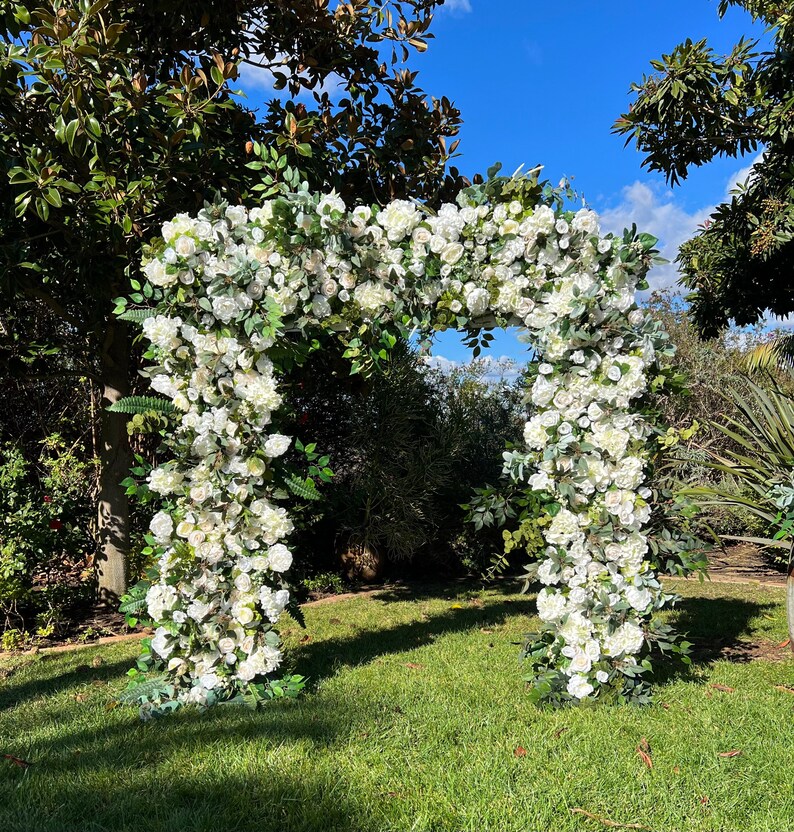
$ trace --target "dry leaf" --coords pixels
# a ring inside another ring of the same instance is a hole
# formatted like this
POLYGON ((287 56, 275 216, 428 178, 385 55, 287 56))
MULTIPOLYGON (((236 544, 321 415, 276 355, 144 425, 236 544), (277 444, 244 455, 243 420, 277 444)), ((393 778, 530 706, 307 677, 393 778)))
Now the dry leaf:
POLYGON ((308 633, 300 639, 300 643, 305 644, 305 643, 309 643, 311 641, 311 637, 308 633))
POLYGON ((563 733, 569 730, 569 728, 567 727, 561 727, 554 732, 554 736, 555 738, 559 738, 563 733))
POLYGON ((738 749, 734 749, 729 751, 719 753, 718 756, 724 758, 731 758, 739 756, 742 754, 742 751, 738 749))
POLYGON ((103 665, 104 661, 101 656, 95 656, 92 661, 92 667, 97 668, 103 665))
POLYGON ((700 802, 703 806, 704 805, 708 804, 709 800, 709 796, 703 796, 700 798, 700 802))
POLYGON ((774 685, 775 690, 786 693, 790 694, 794 694, 794 689, 783 685, 774 685))
POLYGON ((676 766, 673 767, 673 773, 678 774, 680 774, 680 767, 676 765, 676 766))
POLYGON ((580 808, 573 808, 569 811, 574 814, 580 814, 588 818, 596 821, 607 827, 614 828, 621 828, 643 830, 647 830, 651 832, 651 827, 640 824, 632 823, 620 823, 594 814, 580 808))
POLYGON ((23 768, 27 768, 32 765, 30 762, 23 759, 10 754, 1 754, 2 758, 7 760, 16 766, 23 768))
POLYGON ((484 633, 485 634, 492 634, 493 632, 493 630, 488 628, 480 628, 480 632, 484 633))
POLYGON ((519 758, 524 757, 528 754, 523 746, 517 746, 514 750, 514 756, 519 758))
POLYGON ((735 688, 720 684, 710 684, 709 687, 722 692, 731 693, 735 691, 735 688))
POLYGON ((786 639, 786 640, 782 642, 777 645, 778 648, 785 648, 790 646, 791 641, 790 639, 786 639))
POLYGON ((422 669, 426 666, 423 664, 410 662, 405 664, 406 667, 410 669, 422 669))

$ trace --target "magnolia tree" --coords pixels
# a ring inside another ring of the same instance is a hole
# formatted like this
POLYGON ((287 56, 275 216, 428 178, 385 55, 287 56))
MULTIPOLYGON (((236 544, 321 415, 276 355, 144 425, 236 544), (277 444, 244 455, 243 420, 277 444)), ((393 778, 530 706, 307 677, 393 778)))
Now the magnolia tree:
POLYGON ((600 234, 597 216, 590 210, 567 211, 561 194, 541 185, 535 175, 497 179, 466 189, 436 212, 402 199, 382 207, 348 206, 336 194, 286 193, 252 208, 217 204, 166 223, 143 268, 147 282, 132 299, 149 307, 122 313, 143 323, 152 388, 172 403, 174 424, 166 439, 171 458, 148 474, 148 488, 163 500, 150 525, 159 553, 158 576, 145 597, 149 616, 157 623, 148 656, 165 670, 157 684, 139 689, 145 715, 191 702, 203 706, 234 698, 257 699, 285 690, 275 675, 283 657, 276 626, 291 597, 284 577, 293 560, 287 541, 294 526, 283 498, 312 488, 312 480, 295 481, 282 462, 292 442, 280 411, 279 376, 323 331, 344 339, 355 370, 385 360, 398 336, 435 329, 524 326, 536 354, 524 448, 505 453, 505 474, 542 496, 545 550, 529 572, 544 586, 536 599, 543 630, 527 648, 536 696, 558 702, 601 697, 607 690, 638 698, 650 642, 675 644, 654 614, 675 598, 662 590, 647 539, 652 494, 647 484, 649 461, 654 453, 654 429, 643 409, 651 373, 658 377, 660 356, 671 351, 665 335, 634 300, 654 256, 655 238, 627 231, 623 238, 600 234))

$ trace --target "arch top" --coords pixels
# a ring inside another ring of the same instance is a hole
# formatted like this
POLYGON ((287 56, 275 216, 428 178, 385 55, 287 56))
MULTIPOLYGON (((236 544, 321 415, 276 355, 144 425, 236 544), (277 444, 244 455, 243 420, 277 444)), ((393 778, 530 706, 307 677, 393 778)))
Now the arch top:
POLYGON ((386 354, 397 335, 419 330, 519 325, 527 329, 539 358, 529 396, 533 410, 525 429, 526 449, 506 455, 506 474, 545 496, 542 526, 547 549, 529 572, 545 585, 537 600, 543 630, 529 651, 535 696, 559 702, 596 697, 610 689, 628 697, 644 695, 638 657, 649 640, 663 640, 652 618, 667 601, 652 567, 646 537, 651 493, 645 484, 651 428, 638 408, 648 388, 648 371, 670 347, 663 332, 634 302, 654 256, 655 239, 647 235, 602 236, 594 211, 567 209, 562 195, 530 176, 496 179, 463 190, 456 201, 434 212, 406 199, 381 207, 347 206, 337 194, 285 193, 250 209, 218 203, 165 224, 144 265, 150 309, 142 323, 149 347, 151 386, 175 405, 176 423, 167 443, 171 458, 149 474, 149 487, 165 501, 151 525, 161 553, 158 579, 148 591, 148 614, 158 623, 150 658, 166 665, 173 693, 145 706, 156 711, 165 701, 206 703, 262 689, 282 659, 275 625, 289 598, 284 574, 292 560, 284 541, 293 527, 285 507, 279 504, 280 457, 291 443, 279 418, 279 345, 284 338, 313 337, 321 330, 341 332, 354 365, 386 354))

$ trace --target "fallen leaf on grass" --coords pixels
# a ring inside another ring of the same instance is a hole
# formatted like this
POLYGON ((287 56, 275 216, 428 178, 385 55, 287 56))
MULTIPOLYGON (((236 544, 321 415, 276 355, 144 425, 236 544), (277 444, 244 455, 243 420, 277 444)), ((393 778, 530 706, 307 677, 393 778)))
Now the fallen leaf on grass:
POLYGON ((93 668, 97 668, 103 665, 104 662, 101 656, 95 656, 92 661, 92 666, 93 668))
POLYGON ((463 609, 463 605, 459 604, 460 603, 456 603, 451 605, 450 609, 463 609))
POLYGON ((636 753, 649 770, 653 769, 653 762, 650 753, 650 747, 646 738, 643 737, 636 748, 636 753))
POLYGON ((424 664, 418 663, 409 662, 405 664, 405 666, 410 669, 422 669, 426 666, 424 664))
POLYGON ((731 758, 739 756, 742 754, 742 751, 738 749, 734 749, 732 750, 718 753, 718 756, 724 758, 731 758))
POLYGON ((520 758, 525 757, 527 753, 525 747, 519 746, 514 749, 514 756, 520 758))
POLYGON ((492 634, 493 632, 493 630, 488 628, 480 628, 480 632, 486 634, 492 634))
POLYGON ((709 801, 709 797, 707 796, 701 796, 700 801, 701 805, 707 805, 709 801))
POLYGON ((569 728, 567 727, 561 727, 554 732, 554 736, 555 738, 559 738, 563 733, 569 730, 569 728))
POLYGON ((676 766, 673 767, 673 773, 678 774, 680 774, 680 767, 676 765, 676 766))
POLYGON ((312 638, 309 634, 305 635, 300 639, 300 643, 303 644, 308 643, 313 639, 312 638))
POLYGON ((23 768, 27 768, 33 764, 23 759, 10 754, 1 754, 2 758, 7 760, 14 765, 23 768))
POLYGON ((720 684, 711 684, 708 686, 716 690, 728 693, 732 693, 736 690, 732 687, 720 684))
POLYGON ((605 826, 612 828, 620 828, 644 830, 651 832, 651 827, 640 824, 632 823, 621 823, 599 816, 580 808, 573 808, 569 811, 574 814, 580 814, 598 822, 605 826))
POLYGON ((789 647, 791 643, 791 639, 786 639, 786 640, 778 644, 777 647, 782 649, 783 648, 789 647))
POLYGON ((794 689, 783 685, 775 685, 774 688, 779 691, 790 694, 794 694, 794 689))

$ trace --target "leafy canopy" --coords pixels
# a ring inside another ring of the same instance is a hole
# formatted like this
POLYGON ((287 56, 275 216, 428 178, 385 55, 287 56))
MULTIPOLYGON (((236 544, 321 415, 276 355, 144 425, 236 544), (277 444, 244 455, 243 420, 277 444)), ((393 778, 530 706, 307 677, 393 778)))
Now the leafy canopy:
POLYGON ((722 18, 730 6, 740 6, 767 26, 767 45, 743 38, 725 55, 717 55, 706 40, 686 41, 651 63, 655 72, 630 88, 636 96, 629 110, 616 121, 614 131, 627 137, 645 156, 643 164, 651 170, 662 171, 673 186, 686 177, 691 169, 719 157, 736 157, 765 149, 748 180, 736 189, 694 238, 683 244, 678 258, 684 284, 693 291, 690 297, 696 322, 705 335, 714 335, 732 319, 741 325, 756 323, 768 310, 783 317, 794 310, 794 298, 789 287, 794 255, 794 226, 792 150, 794 143, 794 63, 791 56, 794 43, 794 3, 765 0, 722 0, 718 10, 722 18))

